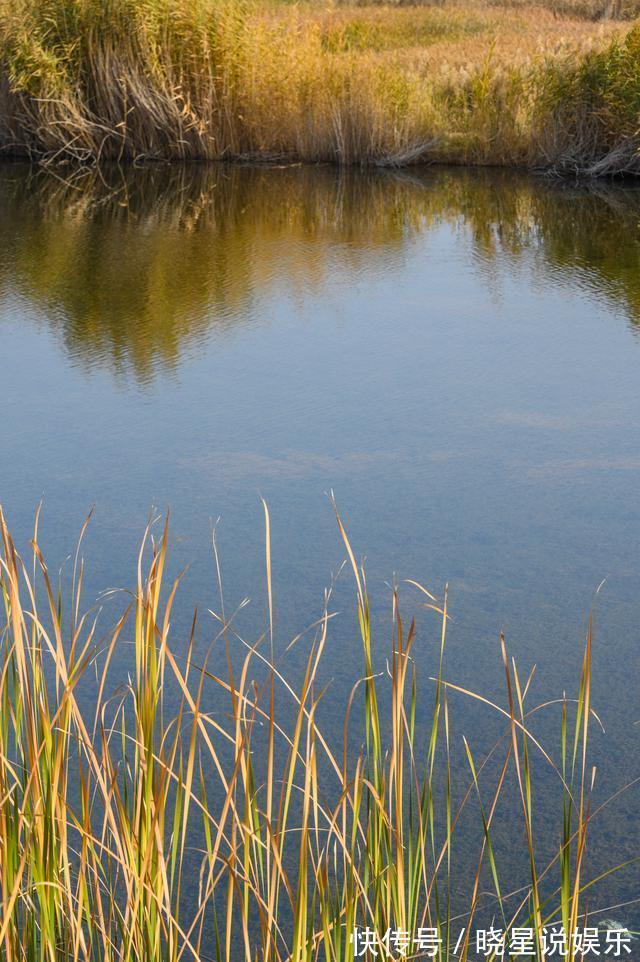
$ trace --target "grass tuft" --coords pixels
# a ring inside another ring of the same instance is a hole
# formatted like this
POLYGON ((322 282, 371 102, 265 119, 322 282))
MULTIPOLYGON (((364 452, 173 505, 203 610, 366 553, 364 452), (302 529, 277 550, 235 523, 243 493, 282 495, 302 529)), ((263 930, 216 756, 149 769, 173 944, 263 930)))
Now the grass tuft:
POLYGON ((98 639, 97 620, 82 608, 84 566, 78 548, 68 594, 54 587, 38 543, 37 519, 29 565, 22 560, 0 513, 3 616, 0 653, 0 953, 5 960, 178 962, 183 959, 353 962, 355 926, 383 936, 387 931, 433 931, 438 961, 473 958, 472 924, 488 917, 535 929, 540 959, 545 926, 562 923, 570 933, 587 922, 587 894, 595 882, 585 877, 593 779, 588 759, 589 730, 596 718, 590 701, 592 632, 590 624, 576 699, 552 703, 560 714, 561 760, 554 762, 532 730, 531 677, 522 678, 502 639, 506 703, 493 703, 446 680, 444 667, 449 608, 446 589, 441 599, 415 581, 405 587, 438 623, 433 683, 419 679, 414 654, 421 640, 415 619, 404 617, 404 591, 394 587, 391 599, 392 642, 387 671, 380 674, 366 580, 339 515, 335 514, 356 590, 356 627, 363 653, 363 674, 345 706, 342 750, 324 735, 317 718, 324 693, 318 678, 333 619, 331 590, 309 636, 302 679, 294 689, 275 660, 269 511, 264 505, 268 626, 259 643, 245 642, 221 599, 213 616, 221 670, 195 654, 196 620, 189 636, 174 648, 170 621, 179 583, 166 584, 168 529, 146 531, 139 557, 136 590, 109 636, 98 639), (460 696, 480 700, 504 720, 504 734, 480 765, 464 740, 468 773, 459 798, 452 772, 451 710, 460 696), (523 832, 513 835, 512 858, 526 857, 529 880, 514 892, 504 892, 493 837, 498 801, 513 788, 519 801, 523 832), (562 787, 559 851, 549 864, 541 868, 535 812, 535 761, 544 760, 562 787), (477 809, 477 852, 469 898, 461 912, 453 872, 461 819, 473 800, 477 809), (131 668, 126 685, 111 690, 111 667, 125 645, 131 668), (364 745, 354 752, 349 728, 353 711, 363 712, 364 745), (427 688, 427 726, 419 701, 427 688), (226 703, 226 712, 212 709, 216 695, 226 703), (277 709, 284 698, 290 706, 281 716, 277 709))

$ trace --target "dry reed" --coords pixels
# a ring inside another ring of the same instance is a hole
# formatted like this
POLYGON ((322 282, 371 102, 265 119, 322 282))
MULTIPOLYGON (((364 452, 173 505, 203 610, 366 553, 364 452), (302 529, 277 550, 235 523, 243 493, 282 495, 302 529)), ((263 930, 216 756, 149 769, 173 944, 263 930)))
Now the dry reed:
POLYGON ((478 858, 470 898, 461 921, 466 933, 455 957, 465 962, 474 952, 470 926, 488 912, 509 927, 528 924, 537 933, 539 959, 545 926, 561 922, 570 933, 586 922, 585 905, 595 880, 585 878, 592 775, 587 752, 590 726, 597 720, 591 705, 591 626, 576 700, 560 699, 561 760, 554 762, 532 732, 531 677, 522 678, 501 639, 507 698, 503 706, 450 683, 443 674, 449 604, 414 581, 408 586, 439 623, 433 682, 418 679, 413 652, 419 641, 415 622, 404 618, 398 589, 392 592, 393 641, 386 683, 380 680, 366 583, 340 518, 336 518, 356 588, 357 626, 363 653, 363 676, 346 704, 342 751, 324 736, 316 718, 322 697, 318 674, 333 619, 330 590, 307 643, 306 663, 299 686, 292 688, 275 662, 269 514, 265 504, 267 624, 259 643, 245 643, 222 601, 213 615, 222 671, 194 655, 194 633, 173 647, 171 621, 179 582, 166 586, 167 526, 156 541, 148 530, 139 555, 137 589, 109 635, 99 641, 95 617, 82 609, 83 562, 77 549, 69 597, 54 588, 34 531, 31 564, 23 563, 1 514, 0 584, 4 603, 0 655, 0 957, 9 960, 98 960, 142 962, 188 959, 351 962, 354 958, 353 927, 414 932, 427 926, 437 934, 436 959, 453 958, 452 865, 462 813, 472 800, 478 809, 478 858), (480 766, 465 743, 469 769, 466 789, 458 799, 451 779, 451 700, 461 695, 481 700, 504 720, 504 735, 480 766), (512 785, 520 799, 521 853, 529 863, 529 881, 515 893, 502 893, 492 838, 497 801, 512 785), (550 864, 541 868, 532 805, 535 755, 551 765, 563 793, 558 852, 550 864), (119 648, 129 645, 131 673, 125 686, 112 692, 109 674, 119 648), (362 751, 349 750, 350 715, 357 709, 364 713, 362 751), (422 688, 430 691, 430 722, 419 736, 416 721, 422 688), (209 689, 226 699, 224 716, 210 709, 209 689), (487 790, 484 768, 491 759, 497 766, 497 783, 487 790), (275 709, 284 695, 293 707, 282 720, 275 709))
POLYGON ((0 150, 41 160, 95 163, 106 160, 248 159, 393 165, 430 161, 539 167, 596 174, 637 171, 637 30, 609 22, 594 23, 543 10, 488 6, 346 9, 321 11, 313 7, 267 5, 235 0, 0 0, 0 150))

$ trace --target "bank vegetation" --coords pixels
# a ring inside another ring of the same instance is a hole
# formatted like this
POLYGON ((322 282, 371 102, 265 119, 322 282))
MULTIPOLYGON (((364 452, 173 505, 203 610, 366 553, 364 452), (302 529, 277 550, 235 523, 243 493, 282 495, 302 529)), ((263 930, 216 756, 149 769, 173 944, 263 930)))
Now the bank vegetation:
POLYGON ((0 150, 7 156, 22 156, 51 163, 159 160, 220 160, 395 165, 430 162, 515 166, 594 175, 639 172, 640 28, 633 26, 637 0, 552 0, 536 8, 520 2, 456 2, 411 5, 282 3, 271 0, 0 0, 0 150))

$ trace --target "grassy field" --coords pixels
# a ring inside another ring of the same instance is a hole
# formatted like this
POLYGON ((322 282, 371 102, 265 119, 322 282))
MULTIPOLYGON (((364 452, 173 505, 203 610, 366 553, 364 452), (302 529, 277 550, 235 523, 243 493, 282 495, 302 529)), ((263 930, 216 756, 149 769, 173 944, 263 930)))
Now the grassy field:
POLYGON ((591 626, 575 694, 537 707, 531 697, 532 676, 522 676, 501 639, 505 689, 501 705, 451 684, 444 673, 448 611, 447 591, 439 598, 414 581, 391 593, 393 641, 385 664, 375 646, 366 583, 340 519, 336 516, 356 597, 354 640, 362 649, 362 674, 342 710, 345 740, 325 738, 317 718, 325 692, 317 679, 334 616, 330 590, 308 630, 292 642, 306 650, 306 668, 293 688, 271 653, 279 647, 274 633, 269 514, 265 505, 265 619, 262 637, 246 641, 237 626, 238 611, 226 611, 222 593, 209 615, 210 655, 195 656, 194 636, 172 637, 179 583, 167 583, 167 528, 147 531, 140 553, 136 588, 107 633, 81 599, 85 568, 78 548, 65 591, 53 584, 39 547, 37 521, 29 559, 21 560, 1 513, 0 587, 4 601, 0 651, 0 955, 5 960, 175 962, 181 959, 352 962, 354 926, 376 932, 434 930, 437 960, 449 961, 462 928, 456 959, 476 958, 473 926, 488 918, 505 931, 518 924, 536 930, 536 959, 543 958, 544 928, 562 924, 568 933, 586 924, 598 880, 585 873, 589 834, 598 830, 590 801, 593 776, 588 754, 589 730, 599 722, 591 704, 591 626), (475 698, 503 720, 503 733, 488 756, 476 760, 468 743, 450 735, 458 699, 475 698), (511 797, 510 862, 521 857, 529 869, 516 891, 504 891, 492 840, 496 810, 504 793, 511 797), (535 817, 536 773, 542 763, 558 786, 557 824, 540 827, 535 817), (464 912, 453 918, 456 885, 451 866, 461 842, 474 857, 464 872, 470 893, 464 912), (556 713, 559 736, 554 760, 534 734, 539 712, 556 713), (431 652, 431 678, 417 676, 414 650, 426 644, 431 652), (426 640, 404 608, 410 605, 435 620, 426 640), (552 832, 558 841, 555 858, 543 865, 537 846, 552 832), (362 748, 350 752, 349 730, 355 715, 362 715, 362 748), (460 750, 466 765, 463 786, 451 782, 452 756, 460 750), (128 667, 127 682, 114 687, 112 667, 124 654, 128 667), (469 808, 476 828, 470 845, 460 835, 460 822, 469 808))
POLYGON ((637 130, 640 99, 640 30, 631 26, 637 0, 560 0, 536 7, 521 3, 446 3, 414 5, 283 3, 255 0, 0 0, 0 145, 5 152, 54 161, 225 159, 401 165, 418 162, 513 165, 594 174, 639 171, 637 130))

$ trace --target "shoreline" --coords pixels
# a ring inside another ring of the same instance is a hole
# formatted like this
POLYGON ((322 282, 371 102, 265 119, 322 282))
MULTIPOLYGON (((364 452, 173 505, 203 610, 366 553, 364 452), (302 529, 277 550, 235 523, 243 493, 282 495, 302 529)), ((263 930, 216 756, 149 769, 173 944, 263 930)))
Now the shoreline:
POLYGON ((187 158, 179 159, 151 157, 90 162, 63 161, 56 163, 46 158, 0 152, 0 170, 15 167, 28 167, 43 173, 50 173, 59 178, 62 172, 69 172, 72 176, 117 170, 124 176, 136 171, 140 172, 165 169, 169 171, 224 168, 240 170, 273 171, 303 169, 309 171, 314 169, 348 173, 376 174, 392 174, 458 171, 467 172, 492 172, 538 179, 549 184, 587 186, 597 184, 624 187, 640 186, 640 170, 596 173, 585 171, 558 170, 552 167, 531 166, 494 162, 487 163, 450 160, 421 160, 405 164, 378 162, 356 162, 344 163, 337 160, 300 160, 280 158, 257 157, 187 158))

